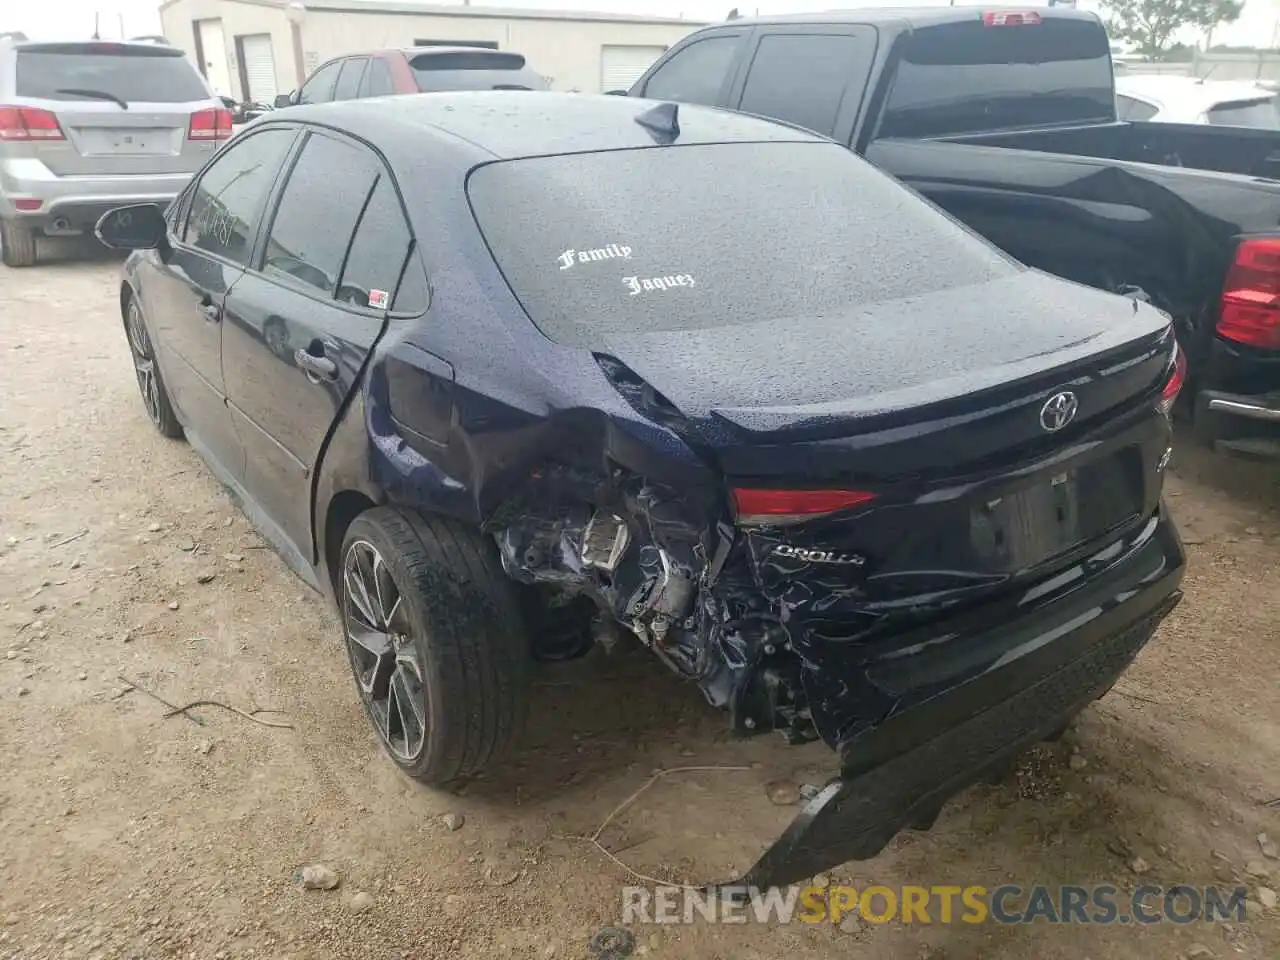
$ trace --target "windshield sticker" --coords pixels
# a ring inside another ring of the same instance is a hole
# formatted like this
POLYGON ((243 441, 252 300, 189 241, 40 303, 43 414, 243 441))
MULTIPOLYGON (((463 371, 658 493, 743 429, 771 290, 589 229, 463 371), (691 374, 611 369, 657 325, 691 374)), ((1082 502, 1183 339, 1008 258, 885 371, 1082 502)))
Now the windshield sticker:
POLYGON ((568 249, 558 256, 560 271, 567 270, 577 264, 585 264, 619 259, 628 260, 632 259, 632 247, 611 243, 604 247, 582 250, 568 249))
POLYGON ((376 289, 372 289, 369 293, 368 300, 368 305, 373 308, 385 308, 388 304, 389 300, 389 296, 388 292, 376 289))
POLYGON ((646 278, 641 278, 633 276, 622 278, 622 282, 628 289, 631 296, 635 296, 645 291, 656 291, 669 290, 678 287, 693 287, 697 285, 694 276, 687 274, 646 278))

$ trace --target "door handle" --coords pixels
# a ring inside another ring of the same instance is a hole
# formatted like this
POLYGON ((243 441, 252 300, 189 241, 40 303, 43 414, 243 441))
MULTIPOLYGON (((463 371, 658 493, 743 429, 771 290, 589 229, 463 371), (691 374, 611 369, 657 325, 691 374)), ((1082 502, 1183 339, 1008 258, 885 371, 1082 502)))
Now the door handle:
POLYGON ((295 364, 304 371, 312 382, 317 383, 322 380, 329 381, 335 380, 337 376, 337 364, 327 357, 313 355, 305 349, 297 349, 294 355, 295 364))
POLYGON ((208 303, 202 303, 200 307, 200 313, 206 322, 215 323, 219 322, 221 318, 221 307, 215 303, 210 302, 208 303))

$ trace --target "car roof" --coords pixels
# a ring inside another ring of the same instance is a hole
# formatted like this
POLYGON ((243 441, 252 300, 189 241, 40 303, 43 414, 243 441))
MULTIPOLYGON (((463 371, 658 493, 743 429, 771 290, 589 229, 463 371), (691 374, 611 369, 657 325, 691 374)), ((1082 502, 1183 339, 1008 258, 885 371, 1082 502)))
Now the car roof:
POLYGON ((162 43, 155 40, 124 41, 120 40, 41 41, 28 40, 8 40, 3 42, 7 48, 17 51, 78 52, 90 53, 105 50, 134 50, 151 55, 181 57, 185 55, 181 49, 166 42, 162 43))
POLYGON ((993 4, 984 6, 892 7, 874 7, 831 10, 827 11, 739 18, 702 28, 707 29, 776 24, 818 24, 839 23, 862 24, 883 24, 898 23, 915 27, 933 26, 973 20, 988 12, 1010 12, 1033 11, 1045 19, 1064 19, 1098 21, 1097 15, 1089 12, 1063 8, 1048 8, 1037 6, 1018 7, 993 4))
POLYGON ((1248 100, 1263 100, 1275 96, 1274 92, 1261 87, 1251 81, 1217 81, 1179 75, 1133 75, 1117 74, 1115 82, 1118 93, 1151 100, 1171 108, 1180 107, 1197 112, 1203 112, 1218 104, 1248 100))
MULTIPOLYGON (((636 119, 660 106, 660 102, 629 97, 531 91, 459 91, 396 96, 300 106, 281 113, 279 122, 297 121, 329 126, 349 132, 392 154, 444 140, 467 149, 473 163, 530 156, 654 147, 666 140, 636 119)), ((782 142, 826 142, 826 138, 799 128, 743 114, 688 104, 665 104, 668 109, 676 108, 679 131, 674 144, 777 141, 782 142)))

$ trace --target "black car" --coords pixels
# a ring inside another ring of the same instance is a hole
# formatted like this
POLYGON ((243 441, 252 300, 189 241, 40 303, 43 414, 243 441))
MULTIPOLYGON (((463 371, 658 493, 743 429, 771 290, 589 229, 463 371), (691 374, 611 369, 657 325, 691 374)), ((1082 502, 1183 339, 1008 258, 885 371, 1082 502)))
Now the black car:
POLYGON ((795 743, 819 737, 841 752, 842 771, 751 873, 751 882, 780 884, 876 851, 903 825, 929 823, 948 796, 1064 722, 1108 688, 1176 602, 1185 557, 1160 495, 1171 435, 1168 414, 1185 372, 1167 316, 1145 303, 1075 285, 1023 267, 841 146, 793 127, 703 108, 612 97, 464 93, 301 108, 265 118, 230 142, 165 214, 148 205, 113 211, 98 226, 105 243, 131 249, 119 298, 146 410, 163 435, 189 438, 299 575, 337 603, 359 692, 389 754, 410 776, 436 784, 477 772, 519 733, 528 659, 582 653, 566 623, 603 642, 629 633, 726 712, 740 735, 776 730, 795 743))

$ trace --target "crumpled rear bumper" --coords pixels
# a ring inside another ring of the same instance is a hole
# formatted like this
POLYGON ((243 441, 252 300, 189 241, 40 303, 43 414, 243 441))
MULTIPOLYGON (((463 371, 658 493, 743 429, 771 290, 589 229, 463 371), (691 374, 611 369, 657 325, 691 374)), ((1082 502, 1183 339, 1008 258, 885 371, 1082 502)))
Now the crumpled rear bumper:
POLYGON ((1118 570, 1076 590, 1051 609, 991 632, 1006 635, 1009 653, 980 676, 888 719, 841 751, 841 776, 829 782, 736 885, 770 887, 798 882, 841 863, 874 858, 902 828, 931 826, 946 800, 1011 760, 1020 751, 1058 731, 1074 714, 1108 691, 1179 600, 1184 555, 1173 525, 1161 511, 1155 519, 1154 536, 1118 570))

